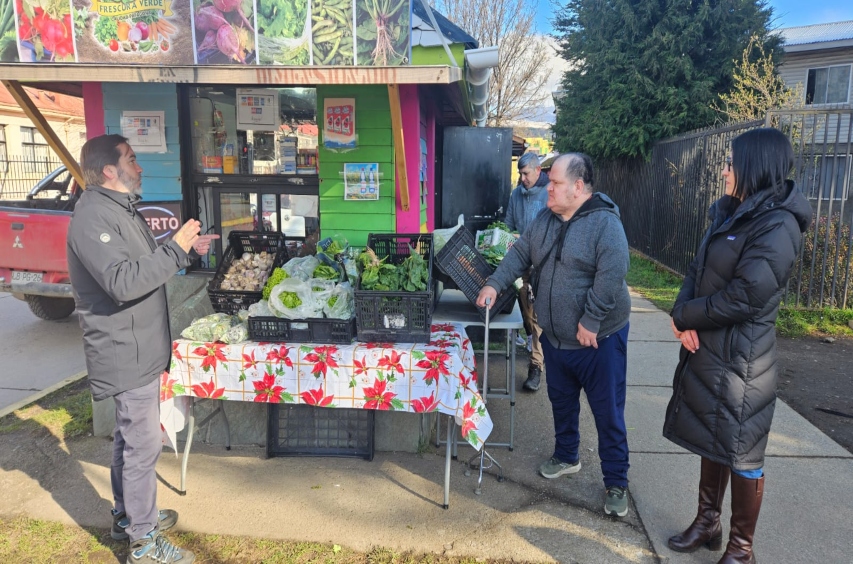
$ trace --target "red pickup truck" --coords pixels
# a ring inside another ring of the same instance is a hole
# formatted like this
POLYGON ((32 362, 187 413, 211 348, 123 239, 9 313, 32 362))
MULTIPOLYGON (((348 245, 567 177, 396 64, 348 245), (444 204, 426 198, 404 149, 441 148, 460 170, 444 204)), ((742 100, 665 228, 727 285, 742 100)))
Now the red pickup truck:
POLYGON ((79 194, 79 188, 65 167, 60 167, 41 181, 30 191, 25 200, 17 201, 0 200, 0 292, 10 292, 16 297, 26 301, 33 313, 42 319, 55 320, 69 316, 75 308, 68 272, 66 256, 66 236, 74 205, 79 194))

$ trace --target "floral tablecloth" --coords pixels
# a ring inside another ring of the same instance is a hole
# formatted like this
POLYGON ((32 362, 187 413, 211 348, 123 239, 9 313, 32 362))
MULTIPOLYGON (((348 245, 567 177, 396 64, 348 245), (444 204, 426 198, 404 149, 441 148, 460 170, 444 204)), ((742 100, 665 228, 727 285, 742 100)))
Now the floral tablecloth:
POLYGON ((173 344, 173 356, 170 371, 163 374, 161 385, 161 420, 165 443, 174 449, 176 433, 184 427, 189 407, 188 397, 255 402, 298 403, 331 408, 338 407, 423 413, 435 411, 454 416, 464 439, 479 450, 491 432, 493 425, 477 388, 476 368, 473 348, 461 324, 433 324, 430 344, 394 343, 354 343, 350 345, 330 345, 251 342, 233 345, 176 340, 173 344))

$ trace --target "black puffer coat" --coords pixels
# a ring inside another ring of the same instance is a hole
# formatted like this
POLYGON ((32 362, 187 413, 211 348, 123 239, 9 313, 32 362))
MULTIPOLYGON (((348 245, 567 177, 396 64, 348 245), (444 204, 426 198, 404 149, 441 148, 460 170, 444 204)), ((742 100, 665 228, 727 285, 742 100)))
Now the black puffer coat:
POLYGON ((712 223, 688 272, 672 312, 673 321, 679 330, 696 329, 700 347, 693 355, 682 346, 673 384, 673 395, 667 409, 663 435, 678 445, 711 460, 741 471, 763 468, 765 450, 775 406, 777 380, 775 323, 779 305, 801 245, 802 235, 811 221, 812 211, 809 202, 789 180, 784 197, 774 196, 771 190, 763 190, 744 201, 729 220, 727 211, 734 200, 726 196, 714 203, 709 211, 712 223))

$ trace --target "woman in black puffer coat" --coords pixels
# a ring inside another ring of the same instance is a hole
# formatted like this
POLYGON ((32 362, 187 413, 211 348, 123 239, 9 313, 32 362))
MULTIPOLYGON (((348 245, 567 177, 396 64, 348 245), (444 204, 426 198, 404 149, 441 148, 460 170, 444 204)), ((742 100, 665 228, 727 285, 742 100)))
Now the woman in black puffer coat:
POLYGON ((710 216, 712 223, 687 274, 672 312, 672 328, 682 345, 664 428, 664 437, 701 456, 698 516, 687 530, 669 539, 670 549, 691 553, 703 545, 715 551, 722 548, 721 505, 730 476, 732 484, 732 515, 729 542, 720 564, 756 562, 751 546, 762 499, 764 454, 775 406, 777 378, 775 324, 780 303, 812 215, 809 202, 787 177, 795 161, 790 141, 778 130, 766 128, 749 131, 735 138, 723 169, 727 194, 711 206, 710 216))

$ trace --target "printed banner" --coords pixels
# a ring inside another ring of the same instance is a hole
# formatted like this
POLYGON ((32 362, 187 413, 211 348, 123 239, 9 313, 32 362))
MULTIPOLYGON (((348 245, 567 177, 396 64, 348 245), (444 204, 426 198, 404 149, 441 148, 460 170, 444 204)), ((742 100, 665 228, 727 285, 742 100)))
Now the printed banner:
POLYGON ((378 163, 347 163, 344 170, 345 182, 345 189, 344 200, 379 200, 379 168, 378 163))
POLYGON ((328 98, 324 100, 323 124, 323 142, 325 147, 329 149, 351 149, 357 146, 355 131, 355 100, 351 98, 328 98))
POLYGON ((0 0, 0 37, 9 37, 0 43, 0 62, 91 63, 185 65, 237 64, 303 66, 309 65, 360 66, 396 66, 408 64, 411 56, 411 0, 0 0))

